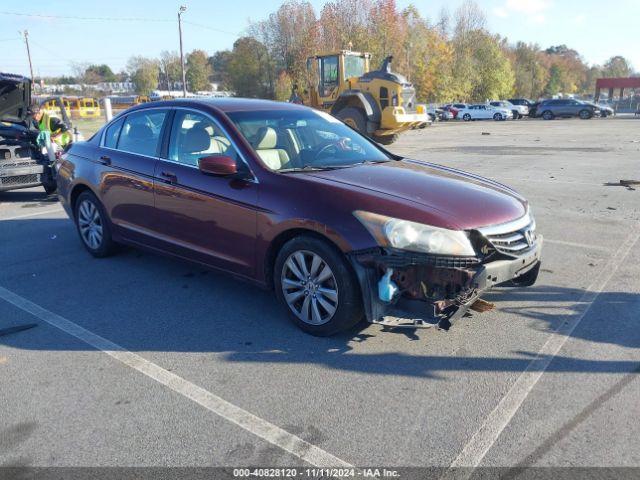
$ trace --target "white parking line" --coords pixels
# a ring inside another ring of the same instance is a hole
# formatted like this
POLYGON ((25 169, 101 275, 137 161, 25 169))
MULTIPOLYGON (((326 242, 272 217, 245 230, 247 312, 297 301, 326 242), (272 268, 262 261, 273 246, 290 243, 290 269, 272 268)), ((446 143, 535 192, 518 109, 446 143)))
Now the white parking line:
MULTIPOLYGON (((510 422, 551 362, 569 338, 574 330, 584 317, 612 277, 624 261, 626 257, 639 240, 640 228, 636 227, 633 232, 605 264, 589 287, 578 301, 576 307, 580 313, 567 321, 560 324, 507 393, 485 420, 452 463, 449 470, 443 477, 461 479, 460 472, 452 469, 460 467, 477 467, 505 428, 510 422)), ((469 477, 474 471, 469 468, 464 471, 469 477)))
POLYGON ((285 430, 234 405, 212 393, 159 366, 88 330, 0 286, 0 298, 94 347, 133 369, 138 371, 165 386, 202 406, 212 412, 270 443, 279 447, 306 462, 319 467, 352 467, 350 464, 285 430))
POLYGON ((546 236, 544 239, 545 244, 549 243, 579 248, 605 251, 607 252, 611 252, 611 249, 603 246, 597 245, 566 241, 561 240, 549 239, 546 236))
POLYGON ((14 220, 23 218, 27 218, 35 216, 45 215, 53 213, 63 212, 65 210, 61 207, 56 208, 44 210, 31 213, 25 214, 9 217, 4 218, 0 217, 0 221, 10 220, 14 220))

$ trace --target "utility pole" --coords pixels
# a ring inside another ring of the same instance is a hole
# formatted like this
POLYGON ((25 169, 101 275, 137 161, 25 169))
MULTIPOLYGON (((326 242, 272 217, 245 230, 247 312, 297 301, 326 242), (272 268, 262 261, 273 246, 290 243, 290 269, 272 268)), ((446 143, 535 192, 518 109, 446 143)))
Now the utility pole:
POLYGON ((179 38, 180 47, 180 51, 181 71, 182 77, 183 97, 186 98, 187 94, 186 81, 184 60, 183 49, 182 33, 181 22, 181 16, 187 9, 186 5, 182 5, 179 9, 178 16, 179 38))
POLYGON ((25 30, 22 32, 24 37, 28 57, 30 72, 32 82, 34 82, 34 78, 32 62, 30 52, 30 50, 28 38, 28 32, 29 31, 25 30))

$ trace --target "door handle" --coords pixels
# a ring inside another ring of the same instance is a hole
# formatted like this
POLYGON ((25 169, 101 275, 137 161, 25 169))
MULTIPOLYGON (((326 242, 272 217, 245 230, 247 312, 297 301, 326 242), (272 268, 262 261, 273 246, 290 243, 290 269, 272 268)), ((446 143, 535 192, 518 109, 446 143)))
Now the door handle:
POLYGON ((104 165, 111 165, 111 159, 109 156, 105 155, 104 155, 100 157, 100 163, 104 165))
POLYGON ((177 181, 177 177, 174 173, 166 171, 163 171, 159 174, 162 176, 166 178, 168 183, 176 183, 177 181))

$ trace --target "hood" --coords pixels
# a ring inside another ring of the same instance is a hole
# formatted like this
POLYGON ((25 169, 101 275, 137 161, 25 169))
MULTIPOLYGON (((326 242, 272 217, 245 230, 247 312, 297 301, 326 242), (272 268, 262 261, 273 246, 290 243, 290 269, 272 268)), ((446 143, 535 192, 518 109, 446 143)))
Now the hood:
POLYGON ((26 120, 31 100, 31 79, 17 75, 4 73, 0 73, 0 121, 11 122, 22 122, 26 120))
POLYGON ((445 226, 449 228, 470 229, 509 222, 523 216, 527 210, 527 201, 508 187, 488 179, 430 163, 404 159, 377 164, 368 164, 347 168, 309 173, 309 175, 333 182, 368 190, 370 194, 380 197, 377 201, 379 205, 383 204, 384 198, 389 196, 413 203, 430 216, 439 219, 439 226, 445 226))

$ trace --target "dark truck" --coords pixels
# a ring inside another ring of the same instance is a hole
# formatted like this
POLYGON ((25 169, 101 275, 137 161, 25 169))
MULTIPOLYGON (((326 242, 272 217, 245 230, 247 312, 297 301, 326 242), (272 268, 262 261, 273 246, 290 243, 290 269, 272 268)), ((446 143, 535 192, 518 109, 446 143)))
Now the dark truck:
POLYGON ((30 117, 31 93, 31 80, 22 76, 4 73, 0 73, 0 192, 43 185, 48 195, 56 191, 56 182, 52 165, 55 158, 52 149, 48 150, 52 153, 44 153, 37 143, 38 131, 30 117))

